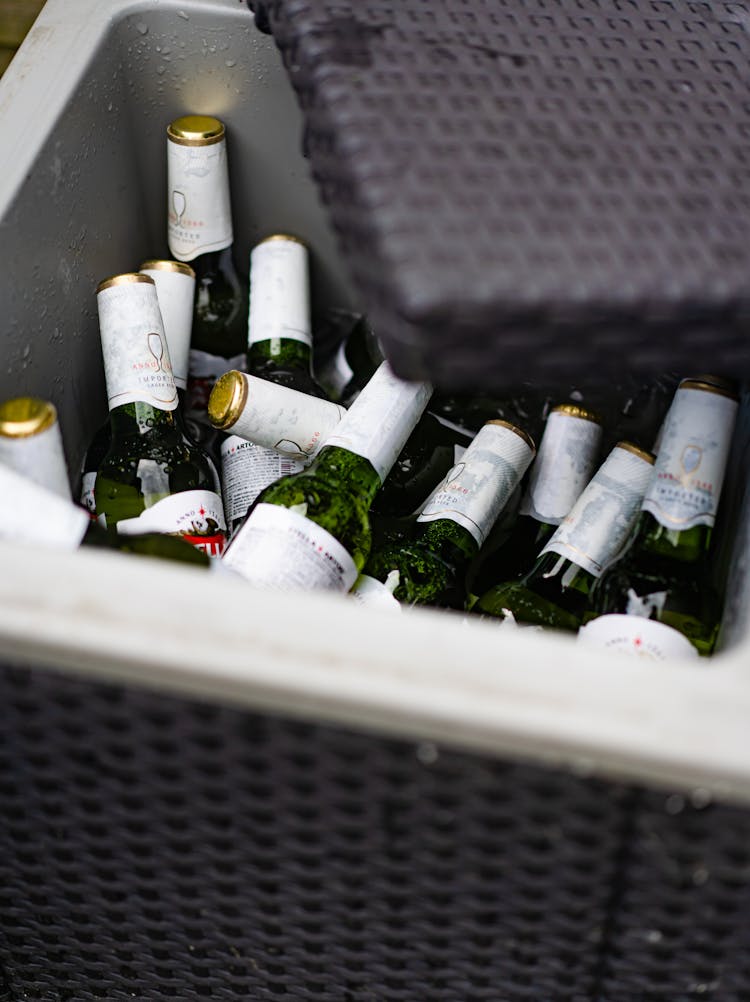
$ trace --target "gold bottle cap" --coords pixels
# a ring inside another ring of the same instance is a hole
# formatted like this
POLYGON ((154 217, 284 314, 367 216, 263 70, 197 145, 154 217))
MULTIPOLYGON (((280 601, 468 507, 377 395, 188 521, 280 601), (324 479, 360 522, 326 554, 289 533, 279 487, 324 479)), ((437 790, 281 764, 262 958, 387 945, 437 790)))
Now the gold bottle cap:
POLYGON ((118 285, 124 285, 134 283, 148 283, 156 285, 151 277, 139 272, 134 273, 126 273, 112 276, 100 282, 96 290, 97 295, 101 292, 110 287, 118 285))
POLYGON ((551 410, 551 413, 558 412, 592 422, 601 426, 602 422, 601 417, 597 414, 578 405, 566 403, 554 406, 551 410))
POLYGON ((643 449, 631 442, 626 441, 622 441, 617 443, 615 447, 632 453, 651 465, 655 465, 656 457, 653 453, 643 449))
POLYGON ((54 425, 57 419, 56 409, 52 403, 44 400, 32 397, 18 397, 0 403, 0 436, 15 438, 25 438, 42 432, 54 425))
POLYGON ((296 243, 308 249, 308 244, 301 238, 295 235, 287 233, 274 233, 262 239, 257 246, 274 241, 284 241, 296 243))
POLYGON ((212 425, 218 429, 227 429, 236 423, 245 406, 248 394, 248 385, 243 373, 237 370, 230 370, 219 377, 212 390, 209 399, 207 408, 209 419, 212 425))
POLYGON ((195 279, 195 272, 189 264, 183 262, 172 260, 153 259, 145 261, 139 266, 139 272, 143 272, 148 270, 177 272, 195 279))
POLYGON ((686 378, 681 380, 678 387, 680 389, 691 389, 715 393, 736 400, 740 399, 737 389, 737 384, 731 380, 723 377, 705 374, 701 374, 697 376, 686 378))
POLYGON ((505 420, 497 419, 486 421, 486 424, 502 426, 513 432, 524 440, 534 454, 536 452, 536 447, 534 442, 530 435, 522 429, 505 420))
POLYGON ((218 119, 212 116, 188 115, 179 118, 170 123, 167 129, 168 139, 178 145, 191 146, 204 146, 216 144, 224 139, 225 133, 224 124, 218 119))

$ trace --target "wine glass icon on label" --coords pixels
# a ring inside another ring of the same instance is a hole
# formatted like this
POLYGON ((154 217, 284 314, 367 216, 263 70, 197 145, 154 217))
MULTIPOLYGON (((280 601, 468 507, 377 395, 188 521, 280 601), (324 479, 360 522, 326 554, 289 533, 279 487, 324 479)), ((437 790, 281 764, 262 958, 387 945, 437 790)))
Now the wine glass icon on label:
POLYGON ((186 209, 186 198, 184 193, 178 190, 173 190, 172 195, 172 204, 176 217, 175 224, 179 226, 186 209))

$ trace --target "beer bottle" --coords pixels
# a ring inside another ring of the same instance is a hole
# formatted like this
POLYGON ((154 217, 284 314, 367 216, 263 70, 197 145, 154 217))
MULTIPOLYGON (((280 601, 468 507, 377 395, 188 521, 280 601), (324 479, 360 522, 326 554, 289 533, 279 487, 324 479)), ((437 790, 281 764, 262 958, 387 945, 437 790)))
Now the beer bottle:
POLYGON ((598 614, 629 614, 652 622, 639 624, 644 644, 669 644, 670 629, 683 634, 703 656, 712 652, 720 624, 721 604, 709 563, 711 537, 717 511, 738 404, 736 393, 723 382, 701 378, 681 380, 663 427, 654 474, 644 499, 636 533, 622 558, 598 583, 592 602, 598 614))
POLYGON ((369 553, 371 537, 368 512, 374 497, 428 401, 432 389, 426 383, 405 383, 394 376, 386 362, 382 364, 331 435, 309 468, 271 484, 259 498, 226 551, 225 562, 255 586, 277 589, 324 589, 348 592, 362 569, 369 553))
POLYGON ((463 608, 466 596, 464 576, 466 569, 484 542, 494 522, 515 489, 533 458, 535 450, 533 442, 524 431, 506 422, 495 420, 485 424, 465 451, 459 463, 453 467, 427 500, 416 520, 413 537, 407 542, 371 553, 366 569, 368 574, 382 581, 395 569, 400 580, 393 594, 400 602, 463 608))
POLYGON ((95 547, 118 550, 140 555, 159 557, 206 567, 210 562, 208 555, 177 537, 152 533, 129 536, 113 536, 91 518, 85 508, 0 463, 0 539, 8 542, 68 550, 73 550, 79 547, 95 547))
POLYGON ((621 442, 614 448, 543 549, 532 569, 519 579, 501 582, 484 593, 474 608, 478 613, 503 619, 510 614, 518 622, 576 631, 588 611, 593 583, 619 555, 632 530, 653 471, 654 456, 629 442, 621 442))
MULTIPOLYGON (((312 376, 312 336, 311 332, 308 249, 300 239, 288 234, 275 234, 260 242, 252 251, 250 257, 250 301, 248 323, 247 367, 250 374, 303 394, 323 399, 327 396, 312 376)), ((299 472, 307 465, 304 457, 293 457, 287 450, 284 454, 233 433, 223 440, 220 451, 225 512, 230 538, 261 491, 280 477, 299 472)))
POLYGON ((56 409, 51 402, 27 396, 3 401, 0 405, 0 463, 10 467, 40 485, 70 500, 71 492, 67 464, 65 458, 56 409))
POLYGON ((384 359, 378 340, 365 316, 338 308, 330 308, 324 315, 316 334, 320 331, 321 341, 336 338, 337 347, 325 364, 317 370, 317 378, 331 398, 349 406, 384 359))
POLYGON ((546 543, 570 511, 593 474, 602 436, 601 421, 593 412, 575 404, 561 404, 552 408, 547 419, 537 455, 529 470, 528 483, 519 507, 519 514, 509 538, 492 552, 480 555, 472 580, 472 591, 480 595, 499 579, 508 581, 528 571, 546 543))
POLYGON ((112 533, 139 534, 149 531, 179 534, 214 557, 222 552, 225 540, 225 526, 221 500, 216 492, 213 471, 205 453, 189 443, 180 432, 173 415, 178 402, 154 281, 147 275, 136 273, 116 276, 99 284, 97 298, 111 425, 111 445, 100 466, 95 485, 95 503, 98 516, 112 533))
POLYGON ((230 369, 245 369, 247 308, 247 285, 236 269, 232 249, 233 239, 225 128, 221 121, 211 116, 187 115, 172 121, 167 128, 168 240, 170 252, 178 261, 191 263, 196 275, 194 314, 189 364, 186 417, 191 433, 218 460, 218 436, 207 421, 206 408, 211 388, 218 377, 230 369))

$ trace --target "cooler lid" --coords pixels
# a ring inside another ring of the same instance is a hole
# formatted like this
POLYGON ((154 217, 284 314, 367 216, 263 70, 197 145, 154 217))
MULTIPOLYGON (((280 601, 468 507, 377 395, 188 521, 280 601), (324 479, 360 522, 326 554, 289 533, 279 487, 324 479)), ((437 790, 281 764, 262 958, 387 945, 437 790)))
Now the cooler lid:
POLYGON ((632 371, 711 371, 750 375, 750 251, 750 3, 688 0, 250 0, 260 27, 273 33, 304 112, 306 151, 354 279, 394 368, 404 377, 428 378, 445 387, 501 387, 519 379, 551 382, 632 371))

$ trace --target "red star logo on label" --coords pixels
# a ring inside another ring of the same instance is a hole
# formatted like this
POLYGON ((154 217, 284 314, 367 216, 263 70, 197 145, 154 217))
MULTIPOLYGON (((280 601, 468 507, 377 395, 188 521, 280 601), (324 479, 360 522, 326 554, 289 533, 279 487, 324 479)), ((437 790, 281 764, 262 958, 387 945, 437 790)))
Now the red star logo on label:
POLYGON ((642 640, 639 636, 634 639, 634 646, 638 647, 642 645, 642 640))
POLYGON ((204 506, 199 509, 199 514, 203 517, 206 513, 204 506))

